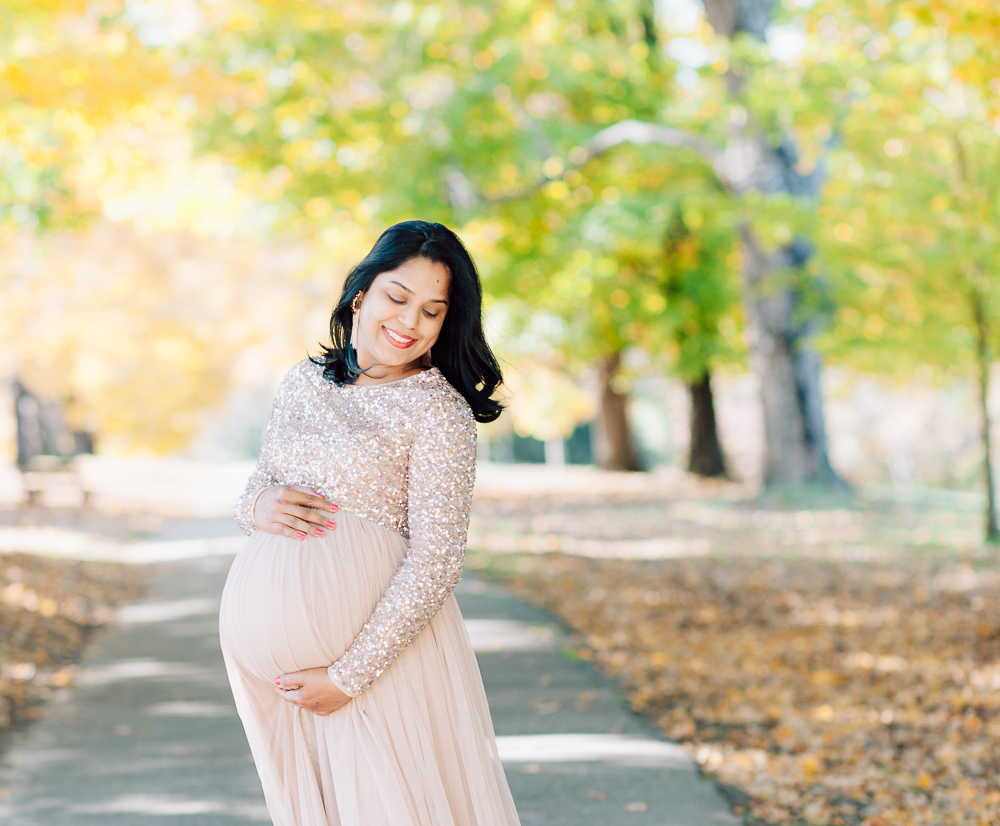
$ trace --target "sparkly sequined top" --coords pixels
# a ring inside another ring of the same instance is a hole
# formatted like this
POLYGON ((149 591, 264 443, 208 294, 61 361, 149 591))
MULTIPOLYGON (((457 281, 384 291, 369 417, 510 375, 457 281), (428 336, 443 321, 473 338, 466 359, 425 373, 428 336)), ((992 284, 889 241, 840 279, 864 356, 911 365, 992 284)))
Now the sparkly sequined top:
POLYGON ((338 386, 322 377, 322 367, 305 359, 288 372, 280 385, 256 468, 236 506, 236 521, 247 534, 253 532, 252 509, 259 492, 272 485, 302 485, 311 487, 344 509, 409 539, 407 557, 392 578, 370 618, 347 651, 329 669, 330 678, 349 695, 356 696, 366 689, 429 622, 461 578, 475 473, 476 425, 469 405, 435 367, 393 383, 338 386))

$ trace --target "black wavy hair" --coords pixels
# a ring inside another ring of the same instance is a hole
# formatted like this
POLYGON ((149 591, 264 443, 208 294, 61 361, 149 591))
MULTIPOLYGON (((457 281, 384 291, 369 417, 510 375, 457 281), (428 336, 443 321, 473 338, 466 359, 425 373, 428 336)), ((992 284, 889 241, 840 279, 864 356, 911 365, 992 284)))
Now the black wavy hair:
POLYGON ((442 224, 417 220, 410 220, 395 224, 384 231, 366 257, 351 269, 330 320, 330 346, 323 345, 323 353, 312 361, 324 367, 323 377, 339 385, 354 383, 362 371, 358 364, 356 350, 350 344, 353 316, 351 304, 357 294, 364 294, 379 274, 394 270, 415 257, 444 265, 450 273, 448 295, 449 303, 439 336, 433 347, 433 363, 469 404, 477 422, 496 421, 504 406, 492 396, 503 381, 500 367, 485 338, 482 320, 482 289, 478 273, 470 254, 456 234, 442 224))

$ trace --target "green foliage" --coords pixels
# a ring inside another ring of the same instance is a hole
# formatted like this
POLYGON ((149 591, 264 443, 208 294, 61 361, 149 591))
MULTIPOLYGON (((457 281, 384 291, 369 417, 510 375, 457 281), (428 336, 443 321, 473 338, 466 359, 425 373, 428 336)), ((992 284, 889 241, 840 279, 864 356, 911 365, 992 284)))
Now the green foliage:
MULTIPOLYGON (((504 310, 515 346, 574 372, 606 351, 642 346, 686 378, 741 355, 734 227, 743 218, 766 247, 783 246, 796 236, 813 239, 821 254, 804 277, 822 276, 829 293, 803 302, 812 312, 831 297, 841 308, 821 343, 835 358, 868 369, 910 370, 919 363, 953 364, 962 359, 962 298, 946 288, 956 281, 954 250, 969 241, 956 226, 941 233, 941 129, 926 122, 924 88, 945 58, 967 75, 989 64, 971 57, 965 40, 939 37, 942 8, 823 2, 804 10, 785 3, 774 22, 801 32, 805 45, 796 58, 776 60, 769 46, 745 37, 726 42, 702 24, 679 33, 646 2, 470 5, 451 3, 341 4, 326 10, 299 3, 222 4, 213 30, 190 48, 198 60, 220 66, 237 84, 204 124, 203 145, 230 158, 284 205, 291 229, 336 239, 347 223, 367 227, 369 236, 392 221, 418 216, 460 226, 483 264, 488 292, 504 310), (724 146, 732 123, 749 123, 777 143, 789 132, 798 146, 802 173, 824 162, 830 179, 822 203, 752 189, 737 203, 723 193, 710 166, 690 150, 623 146, 577 166, 584 144, 601 128, 630 118, 680 128, 724 146), (695 84, 678 85, 677 37, 705 54, 695 84), (895 136, 913 148, 902 159, 885 157, 883 146, 895 136), (725 73, 732 66, 746 80, 737 96, 728 95, 725 73), (830 140, 843 142, 831 156, 830 140)), ((964 36, 985 18, 967 16, 951 27, 964 36)), ((991 224, 968 213, 970 227, 991 224)), ((974 33, 980 53, 990 40, 974 33)))
POLYGON ((702 204, 682 203, 674 207, 669 223, 663 269, 663 289, 665 293, 669 334, 676 347, 674 371, 689 381, 697 381, 714 362, 731 360, 742 351, 742 340, 738 335, 739 306, 738 282, 734 275, 738 265, 738 256, 732 230, 733 218, 731 209, 719 208, 710 201, 702 204))
MULTIPOLYGON (((199 156, 224 160, 237 180, 237 190, 274 204, 277 232, 316 239, 321 249, 362 251, 386 224, 417 216, 457 227, 481 264, 493 312, 502 313, 509 351, 574 375, 609 351, 640 347, 682 378, 743 358, 736 227, 744 220, 767 250, 807 237, 819 251, 797 286, 827 285, 802 303, 808 314, 839 308, 819 343, 834 360, 857 368, 905 375, 922 365, 939 374, 969 370, 974 356, 970 294, 982 295, 990 319, 1000 307, 998 270, 1000 182, 1000 21, 991 0, 898 2, 821 0, 775 4, 774 25, 801 38, 801 50, 787 57, 772 43, 719 38, 705 22, 656 13, 652 0, 591 0, 385 3, 222 0, 199 7, 202 19, 191 31, 156 40, 137 9, 115 1, 42 0, 0 6, 0 227, 4 230, 81 226, 127 194, 134 200, 156 200, 147 178, 165 175, 166 135, 177 136, 183 153, 193 127, 199 156), (624 144, 589 158, 584 147, 603 128, 631 119, 682 130, 722 150, 737 132, 794 137, 802 175, 823 164, 827 180, 821 199, 793 197, 760 187, 729 195, 710 163, 692 149, 624 144), (741 89, 730 90, 730 68, 744 78, 741 89)), ((169 23, 171 4, 150 0, 144 13, 169 23)))
POLYGON ((101 213, 100 201, 81 172, 105 162, 112 147, 101 144, 102 133, 159 97, 166 97, 172 77, 160 53, 138 48, 120 4, 112 2, 83 3, 78 0, 44 0, 40 2, 7 2, 0 6, 0 163, 0 230, 64 227, 79 227, 85 220, 101 213))
POLYGON ((864 370, 905 374, 923 365, 941 376, 970 371, 975 360, 972 297, 979 294, 985 303, 987 318, 995 318, 1000 292, 1000 133, 1000 113, 994 87, 999 86, 987 61, 997 48, 981 32, 991 30, 989 16, 965 16, 948 38, 938 26, 941 11, 918 10, 904 5, 890 31, 872 37, 871 60, 849 83, 853 97, 849 114, 843 124, 844 150, 838 158, 822 211, 820 240, 823 256, 834 271, 841 310, 826 342, 831 354, 864 370))
POLYGON ((685 124, 720 138, 724 132, 716 116, 725 93, 721 62, 706 83, 679 96, 675 81, 677 65, 662 50, 669 32, 649 1, 614 3, 399 4, 380 7, 348 3, 322 13, 301 4, 241 4, 196 46, 198 59, 219 63, 239 84, 241 94, 221 100, 213 117, 204 124, 204 146, 256 172, 291 210, 288 223, 299 232, 336 236, 338 225, 354 221, 374 232, 394 221, 417 216, 460 227, 482 263, 488 293, 504 311, 514 349, 575 372, 608 351, 641 346, 688 376, 702 372, 711 360, 737 358, 736 260, 732 254, 733 212, 706 162, 689 150, 625 146, 581 164, 582 146, 601 128, 626 119, 685 124), (686 227, 699 251, 690 262, 676 255, 667 236, 671 214, 705 216, 686 227))

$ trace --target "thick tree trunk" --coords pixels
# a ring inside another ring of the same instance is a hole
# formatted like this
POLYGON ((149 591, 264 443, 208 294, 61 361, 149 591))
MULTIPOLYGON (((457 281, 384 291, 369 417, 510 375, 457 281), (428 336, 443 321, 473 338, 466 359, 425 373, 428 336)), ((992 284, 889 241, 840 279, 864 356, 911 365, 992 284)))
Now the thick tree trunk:
POLYGON ((600 386, 600 401, 594 429, 594 452, 597 465, 606 470, 629 471, 642 471, 627 415, 628 396, 614 390, 613 381, 620 369, 621 353, 614 352, 598 360, 597 364, 600 386))
MULTIPOLYGON (((813 252, 810 242, 794 237, 788 246, 764 253, 755 237, 749 211, 740 225, 743 251, 744 298, 751 363, 759 378, 766 422, 764 479, 767 486, 779 487, 818 484, 846 485, 833 470, 828 459, 820 377, 820 360, 812 344, 824 314, 802 298, 819 293, 818 279, 810 279, 803 270, 813 252)), ((792 132, 787 132, 775 143, 742 95, 746 80, 736 53, 727 73, 727 88, 734 103, 729 122, 730 134, 723 149, 696 133, 633 120, 622 120, 598 132, 585 144, 585 158, 592 158, 626 141, 640 146, 652 143, 695 150, 710 164, 721 186, 738 199, 747 192, 780 193, 818 203, 825 178, 822 160, 804 172, 792 132)), ((744 34, 763 42, 776 0, 704 0, 707 19, 718 34, 731 39, 744 34)))
POLYGON ((975 286, 969 295, 976 329, 977 359, 980 409, 982 426, 981 430, 984 450, 984 474, 986 487, 985 526, 985 537, 988 542, 994 544, 1000 543, 1000 530, 998 526, 995 499, 994 479, 992 470, 991 451, 991 421, 988 407, 991 361, 989 357, 987 323, 982 293, 975 286))
POLYGON ((770 487, 783 487, 814 483, 844 485, 831 466, 828 458, 823 413, 820 358, 810 345, 817 323, 815 319, 802 321, 797 318, 798 294, 790 287, 774 288, 767 278, 780 270, 789 271, 805 253, 801 248, 779 249, 765 256, 748 226, 740 227, 744 265, 744 302, 751 364, 759 380, 765 427, 764 485, 770 487))
MULTIPOLYGON (((811 344, 821 321, 815 310, 803 318, 802 295, 817 285, 806 281, 802 269, 812 255, 812 247, 806 239, 796 238, 786 247, 767 252, 761 249, 747 216, 740 226, 743 261, 744 301, 751 364, 759 380, 765 420, 765 454, 763 480, 767 487, 787 487, 805 484, 846 485, 833 470, 828 459, 820 376, 821 361, 811 344)), ((749 118, 731 122, 732 134, 726 148, 725 173, 730 191, 737 196, 752 189, 767 193, 785 192, 793 196, 819 198, 824 177, 820 166, 803 175, 798 169, 799 154, 790 133, 775 147, 763 132, 753 131, 752 112, 749 118)), ((718 33, 731 38, 743 33, 762 41, 772 13, 773 0, 704 0, 708 20, 718 33)), ((729 93, 740 102, 744 79, 735 69, 729 71, 729 93)))
POLYGON ((699 380, 690 382, 688 386, 691 400, 690 440, 688 471, 706 477, 728 477, 718 433, 710 375, 707 370, 699 380))

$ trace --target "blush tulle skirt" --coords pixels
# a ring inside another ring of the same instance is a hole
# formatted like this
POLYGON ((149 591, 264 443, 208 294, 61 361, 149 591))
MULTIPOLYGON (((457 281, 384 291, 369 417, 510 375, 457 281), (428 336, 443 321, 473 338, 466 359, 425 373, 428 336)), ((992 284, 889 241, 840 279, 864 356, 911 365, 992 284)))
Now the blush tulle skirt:
POLYGON ((235 558, 224 589, 220 613, 220 636, 230 682, 275 826, 512 826, 519 822, 498 754, 489 709, 478 666, 455 596, 450 596, 431 622, 368 689, 332 715, 320 717, 283 700, 274 690, 274 679, 281 674, 331 664, 345 652, 370 615, 408 548, 404 537, 342 510, 335 530, 301 541, 256 530, 235 558))

